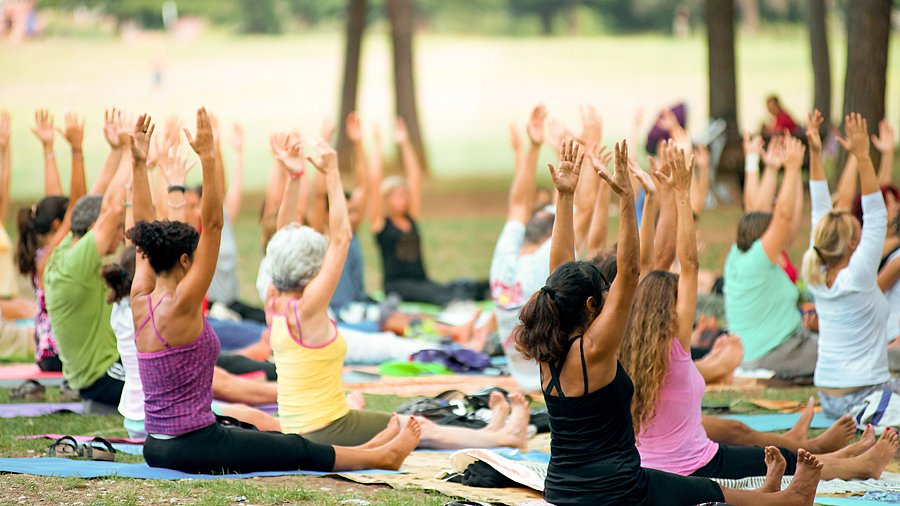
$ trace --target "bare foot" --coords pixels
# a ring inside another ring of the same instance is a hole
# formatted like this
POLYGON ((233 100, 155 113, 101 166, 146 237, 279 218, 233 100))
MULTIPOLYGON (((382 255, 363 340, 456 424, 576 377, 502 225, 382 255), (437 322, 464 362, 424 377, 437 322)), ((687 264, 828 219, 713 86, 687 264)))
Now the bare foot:
POLYGON ((384 445, 396 437, 400 430, 400 422, 397 414, 392 414, 391 418, 387 426, 384 430, 377 434, 370 440, 356 448, 361 449, 372 449, 380 447, 384 445))
POLYGON ((489 403, 489 407, 492 413, 492 416, 490 421, 485 428, 489 430, 498 430, 502 428, 506 425, 507 419, 510 413, 510 405, 503 394, 497 390, 490 393, 489 403))
POLYGON ((873 447, 876 441, 873 426, 869 423, 863 432, 860 440, 847 446, 840 450, 831 454, 832 456, 844 458, 854 457, 861 455, 873 447))
POLYGON ((808 400, 807 404, 801 413, 801 417, 788 432, 784 433, 784 436, 794 440, 801 441, 808 439, 808 434, 813 417, 816 404, 816 398, 811 396, 808 400))
POLYGON ((782 480, 786 466, 786 461, 780 450, 777 447, 769 446, 765 448, 765 461, 767 468, 764 484, 757 490, 761 492, 770 493, 780 492, 782 480))
POLYGON ((509 440, 507 446, 515 447, 523 450, 527 449, 527 437, 528 425, 530 421, 530 407, 528 402, 521 393, 510 394, 510 402, 512 406, 511 413, 503 432, 509 436, 509 440))
POLYGON ((808 451, 824 454, 837 451, 847 445, 853 438, 858 430, 852 417, 848 414, 843 416, 822 434, 805 442, 802 439, 796 440, 810 449, 808 451))
POLYGON ((421 437, 421 428, 418 421, 414 417, 410 417, 405 425, 395 437, 385 445, 371 451, 378 452, 381 458, 378 464, 378 468, 393 470, 398 470, 406 458, 419 444, 421 437))
POLYGON ((869 467, 870 472, 868 477, 879 479, 884 470, 893 458, 897 455, 898 445, 898 435, 896 431, 889 427, 883 433, 874 446, 858 458, 865 461, 869 467))
POLYGON ((805 506, 812 505, 814 500, 817 486, 821 475, 822 465, 815 456, 803 449, 799 449, 797 456, 797 467, 793 478, 790 484, 784 491, 778 494, 783 500, 778 503, 787 506, 805 506))

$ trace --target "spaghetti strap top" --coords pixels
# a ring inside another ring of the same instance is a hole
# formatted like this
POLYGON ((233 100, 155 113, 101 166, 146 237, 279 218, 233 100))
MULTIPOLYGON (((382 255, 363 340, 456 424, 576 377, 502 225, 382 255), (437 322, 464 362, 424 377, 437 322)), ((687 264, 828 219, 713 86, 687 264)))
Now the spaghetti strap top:
POLYGON ((570 340, 569 347, 577 340, 582 340, 580 351, 585 392, 582 396, 566 397, 560 387, 559 378, 566 358, 554 364, 547 364, 552 378, 543 392, 550 418, 551 436, 551 456, 545 483, 545 497, 548 502, 559 505, 643 505, 647 495, 648 479, 641 466, 640 457, 636 448, 630 406, 634 388, 630 379, 618 361, 615 377, 610 383, 596 391, 590 392, 582 336, 570 340), (555 387, 559 395, 550 395, 555 387))
POLYGON ((159 342, 167 349, 173 348, 159 333, 155 321, 154 313, 169 294, 165 292, 155 306, 152 303, 151 295, 147 294, 147 301, 149 313, 148 317, 144 320, 135 333, 135 339, 146 326, 148 322, 152 322, 152 326, 154 334, 159 342))
POLYGON ((278 373, 277 385, 279 414, 282 432, 304 434, 324 428, 350 412, 344 392, 342 379, 343 363, 346 352, 346 343, 336 327, 332 339, 322 345, 314 346, 304 344, 298 311, 299 300, 289 301, 285 313, 275 313, 272 306, 267 307, 271 320, 269 337, 278 373), (291 313, 295 316, 299 333, 294 336, 287 318, 291 313))

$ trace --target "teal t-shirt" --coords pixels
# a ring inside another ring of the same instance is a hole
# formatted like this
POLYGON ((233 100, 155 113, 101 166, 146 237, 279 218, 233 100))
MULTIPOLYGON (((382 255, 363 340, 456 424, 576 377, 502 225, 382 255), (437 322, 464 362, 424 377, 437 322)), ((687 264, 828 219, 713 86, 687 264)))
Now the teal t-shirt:
POLYGON ((759 239, 745 252, 733 246, 726 260, 724 272, 724 289, 725 309, 730 331, 741 338, 744 346, 744 362, 754 361, 764 356, 770 351, 785 342, 802 324, 802 317, 798 309, 799 293, 798 288, 791 281, 781 266, 771 262, 763 248, 759 239))
POLYGON ((107 301, 108 291, 100 276, 102 258, 97 248, 92 232, 88 232, 72 246, 73 238, 71 234, 52 252, 45 269, 44 278, 46 304, 63 368, 64 376, 72 388, 77 390, 90 386, 106 373, 110 366, 119 359, 115 335, 111 327, 110 320, 112 306, 107 301))

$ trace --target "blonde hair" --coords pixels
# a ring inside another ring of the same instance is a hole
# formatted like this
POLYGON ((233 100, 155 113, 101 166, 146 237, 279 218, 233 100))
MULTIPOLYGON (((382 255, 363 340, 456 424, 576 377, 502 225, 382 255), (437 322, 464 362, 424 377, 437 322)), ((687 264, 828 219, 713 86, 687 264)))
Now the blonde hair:
POLYGON ((669 359, 676 330, 676 310, 678 275, 662 271, 652 271, 641 281, 634 299, 632 312, 618 358, 622 366, 631 378, 634 386, 634 393, 631 404, 631 413, 636 439, 643 427, 649 425, 655 417, 660 388, 666 377, 669 367, 669 359))
POLYGON ((853 238, 854 230, 853 218, 849 211, 843 210, 833 210, 821 218, 814 228, 812 245, 804 254, 802 265, 802 276, 808 285, 825 285, 827 270, 840 262, 849 248, 853 238))

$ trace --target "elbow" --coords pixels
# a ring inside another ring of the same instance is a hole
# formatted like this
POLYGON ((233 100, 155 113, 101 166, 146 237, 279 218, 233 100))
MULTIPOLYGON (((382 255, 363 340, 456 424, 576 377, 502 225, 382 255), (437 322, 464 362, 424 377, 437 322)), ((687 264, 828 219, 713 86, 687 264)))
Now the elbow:
POLYGON ((332 231, 331 241, 336 245, 341 246, 349 246, 350 243, 353 237, 353 233, 349 221, 344 221, 336 230, 332 231))
POLYGON ((221 231, 224 228, 225 220, 223 211, 220 209, 218 212, 204 213, 202 217, 202 226, 204 231, 209 230, 221 231))

